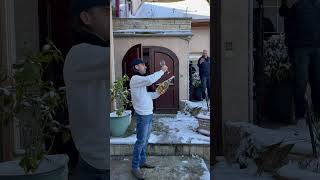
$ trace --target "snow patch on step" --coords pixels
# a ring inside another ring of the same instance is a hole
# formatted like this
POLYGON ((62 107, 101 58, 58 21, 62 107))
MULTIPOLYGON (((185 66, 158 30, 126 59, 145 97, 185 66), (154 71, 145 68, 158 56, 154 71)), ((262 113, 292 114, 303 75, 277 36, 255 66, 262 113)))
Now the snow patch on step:
MULTIPOLYGON (((210 144, 210 137, 205 136, 196 132, 196 128, 199 126, 198 121, 196 118, 179 113, 178 113, 175 118, 159 118, 157 123, 162 124, 160 125, 166 127, 166 132, 159 132, 153 131, 150 135, 149 143, 158 144, 166 144, 170 143, 175 144, 210 144)), ((119 137, 113 137, 109 140, 111 144, 134 144, 136 140, 136 134, 131 135, 131 136, 123 138, 119 137)))
POLYGON ((203 110, 208 111, 207 104, 205 100, 201 101, 191 102, 193 101, 185 100, 181 100, 181 102, 185 103, 188 108, 193 109, 191 108, 201 107, 202 109, 203 110))
POLYGON ((200 178, 200 180, 210 180, 210 173, 203 159, 201 159, 201 165, 205 170, 204 169, 203 174, 200 178))

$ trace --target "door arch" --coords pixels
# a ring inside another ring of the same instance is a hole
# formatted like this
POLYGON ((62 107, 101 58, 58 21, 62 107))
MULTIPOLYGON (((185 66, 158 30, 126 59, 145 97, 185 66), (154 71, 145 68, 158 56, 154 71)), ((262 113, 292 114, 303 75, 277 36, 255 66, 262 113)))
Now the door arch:
POLYGON ((131 67, 131 63, 134 58, 141 58, 145 61, 148 68, 147 73, 150 74, 160 70, 161 66, 160 65, 160 60, 165 60, 170 72, 169 74, 166 74, 153 85, 148 87, 148 91, 155 91, 157 84, 173 76, 177 77, 173 81, 167 92, 163 95, 154 101, 154 113, 176 113, 179 108, 179 62, 178 58, 174 52, 169 49, 164 47, 154 46, 145 46, 143 47, 139 44, 130 48, 127 52, 123 59, 122 64, 122 71, 123 75, 126 74, 131 78, 133 74, 131 67))

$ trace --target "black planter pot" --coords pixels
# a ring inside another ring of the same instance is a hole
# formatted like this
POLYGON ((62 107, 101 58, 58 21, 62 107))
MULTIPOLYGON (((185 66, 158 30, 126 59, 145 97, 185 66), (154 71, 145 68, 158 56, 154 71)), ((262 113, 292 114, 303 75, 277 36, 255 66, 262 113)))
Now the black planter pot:
POLYGON ((193 100, 197 101, 201 101, 202 99, 202 90, 201 86, 199 87, 193 88, 193 100))
POLYGON ((266 98, 268 103, 266 104, 268 105, 267 112, 267 118, 271 121, 290 123, 294 122, 293 121, 293 96, 294 92, 293 87, 291 82, 283 82, 275 84, 274 84, 268 88, 267 98, 266 98))

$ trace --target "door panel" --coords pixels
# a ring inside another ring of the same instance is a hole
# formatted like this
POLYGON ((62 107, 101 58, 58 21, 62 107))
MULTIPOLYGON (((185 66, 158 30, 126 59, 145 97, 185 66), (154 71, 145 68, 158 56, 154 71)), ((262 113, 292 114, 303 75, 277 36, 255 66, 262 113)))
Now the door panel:
MULTIPOLYGON (((142 56, 142 46, 141 44, 137 44, 129 49, 124 57, 123 61, 122 62, 122 72, 123 76, 125 73, 129 78, 130 80, 133 75, 133 72, 131 66, 132 60, 133 60, 137 58, 141 58, 142 56)), ((134 112, 133 106, 126 108, 130 110, 133 112, 134 112)), ((129 85, 129 81, 124 85, 129 89, 130 89, 129 85)), ((128 99, 131 100, 131 96, 129 95, 128 99)))
MULTIPOLYGON (((161 47, 147 46, 149 47, 142 47, 141 44, 138 44, 129 49, 124 58, 122 64, 123 74, 127 74, 131 78, 133 74, 131 67, 131 63, 133 59, 138 58, 143 58, 146 63, 147 69, 147 74, 151 74, 161 69, 160 62, 161 60, 165 60, 166 64, 169 68, 170 73, 165 75, 153 85, 147 88, 149 91, 154 92, 156 88, 156 84, 160 83, 174 75, 178 79, 175 79, 171 82, 173 83, 169 88, 167 92, 154 101, 154 113, 176 113, 178 109, 179 101, 179 88, 178 90, 179 85, 178 76, 179 72, 178 65, 179 67, 178 59, 175 54, 171 51, 165 48, 161 47)), ((129 82, 126 86, 129 87, 129 82)))
POLYGON ((174 53, 173 53, 169 50, 165 48, 157 47, 153 47, 150 51, 151 56, 150 57, 152 62, 150 65, 150 73, 153 73, 160 70, 161 69, 160 62, 162 60, 164 60, 169 69, 169 74, 167 73, 163 75, 161 79, 160 79, 153 85, 152 86, 152 91, 155 91, 156 87, 157 84, 162 82, 172 76, 173 76, 177 77, 172 82, 167 92, 154 101, 154 106, 156 114, 157 113, 176 113, 178 109, 179 99, 179 93, 178 89, 179 85, 178 76, 179 72, 178 71, 178 60, 174 53))
POLYGON ((122 69, 123 75, 126 74, 131 78, 133 76, 133 72, 131 68, 131 64, 132 60, 136 59, 137 58, 142 58, 142 46, 141 44, 137 44, 129 49, 126 54, 123 60, 122 65, 122 69))

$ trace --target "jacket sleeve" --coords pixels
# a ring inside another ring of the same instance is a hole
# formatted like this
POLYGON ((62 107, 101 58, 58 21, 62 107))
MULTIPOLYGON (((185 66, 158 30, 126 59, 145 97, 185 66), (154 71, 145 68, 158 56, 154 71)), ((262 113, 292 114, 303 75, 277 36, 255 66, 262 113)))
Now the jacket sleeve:
POLYGON ((156 99, 160 97, 160 94, 157 92, 148 92, 149 96, 150 95, 152 99, 156 99))
POLYGON ((203 58, 202 56, 200 59, 199 57, 198 64, 197 64, 199 68, 202 64, 200 64, 200 60, 204 59, 203 58))
POLYGON ((130 86, 131 88, 144 87, 150 86, 161 78, 164 73, 161 69, 160 71, 156 72, 153 74, 146 76, 136 76, 132 78, 130 82, 130 86))

